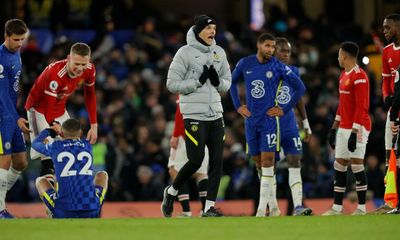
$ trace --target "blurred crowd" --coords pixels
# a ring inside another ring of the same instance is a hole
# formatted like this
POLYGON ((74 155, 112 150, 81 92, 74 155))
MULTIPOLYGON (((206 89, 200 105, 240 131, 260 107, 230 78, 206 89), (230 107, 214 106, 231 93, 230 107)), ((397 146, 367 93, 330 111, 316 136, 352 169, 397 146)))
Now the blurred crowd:
MULTIPOLYGON (((76 1, 28 1, 18 0, 15 16, 24 19, 32 31, 22 54, 24 72, 22 98, 19 106, 22 114, 25 99, 34 81, 47 64, 66 57, 67 51, 73 42, 83 39, 92 47, 92 59, 97 71, 96 86, 99 126, 99 140, 94 146, 94 164, 96 170, 106 170, 110 177, 108 201, 149 201, 162 199, 162 190, 169 181, 167 166, 169 151, 169 140, 173 129, 176 98, 165 87, 168 68, 177 49, 185 44, 187 31, 193 23, 193 16, 160 13, 133 0, 109 1, 82 0, 76 1), (71 29, 78 30, 69 35, 71 29), (51 42, 44 46, 49 37, 51 42)), ((302 173, 305 198, 333 197, 333 168, 334 154, 327 143, 327 134, 333 122, 338 100, 338 78, 340 71, 337 61, 338 47, 341 41, 350 40, 357 42, 361 48, 360 61, 363 56, 379 56, 383 43, 380 29, 381 23, 372 24, 369 32, 363 32, 360 26, 334 24, 329 17, 323 15, 315 22, 303 14, 290 15, 275 5, 266 6, 266 23, 261 31, 268 31, 277 36, 287 37, 293 46, 292 63, 300 68, 301 77, 307 88, 304 98, 313 135, 309 143, 303 145, 302 173)), ((257 198, 259 184, 252 161, 246 154, 243 120, 235 111, 230 97, 227 93, 223 98, 226 138, 223 157, 224 166, 218 199, 246 199, 257 198)), ((382 102, 379 73, 371 62, 366 65, 359 63, 369 74, 371 85, 370 113, 373 120, 373 129, 370 135, 365 161, 371 197, 378 199, 383 198, 384 154, 384 128, 386 117, 382 102)), ((241 57, 255 53, 256 38, 260 32, 255 32, 247 25, 214 17, 217 21, 217 43, 226 50, 232 69, 241 57)), ((30 161, 29 167, 8 197, 10 201, 26 202, 38 200, 34 185, 34 179, 39 173, 39 161, 30 161)), ((82 91, 78 92, 69 99, 68 108, 70 115, 80 119, 87 131, 89 124, 82 91)), ((286 162, 282 156, 277 168, 278 198, 286 197, 289 193, 286 162)), ((239 94, 243 97, 245 87, 241 84, 239 94)), ((194 199, 196 191, 192 190, 194 199)), ((193 189, 196 184, 190 184, 193 189)))

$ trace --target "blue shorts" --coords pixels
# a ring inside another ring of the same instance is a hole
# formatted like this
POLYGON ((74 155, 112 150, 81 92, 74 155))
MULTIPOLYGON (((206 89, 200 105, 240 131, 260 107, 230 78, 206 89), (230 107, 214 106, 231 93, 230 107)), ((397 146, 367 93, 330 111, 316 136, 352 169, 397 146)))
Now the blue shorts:
POLYGON ((250 151, 251 156, 256 156, 261 154, 261 152, 274 152, 277 150, 279 143, 279 124, 277 124, 277 119, 267 117, 262 119, 258 119, 255 121, 251 119, 246 119, 245 123, 245 127, 246 141, 248 145, 249 153, 250 151))
POLYGON ((8 118, 1 118, 0 116, 0 155, 9 155, 13 153, 16 153, 25 152, 26 150, 25 144, 22 131, 20 129, 15 121, 15 120, 8 118))
POLYGON ((302 143, 297 126, 295 129, 288 131, 282 132, 281 139, 281 146, 286 156, 287 155, 289 154, 294 155, 301 155, 302 153, 302 143))
POLYGON ((50 211, 54 219, 55 218, 99 218, 100 216, 101 210, 104 200, 106 192, 102 190, 104 189, 103 188, 99 186, 95 186, 96 192, 96 194, 99 199, 99 204, 97 208, 98 209, 88 210, 80 210, 76 211, 66 210, 61 208, 57 208, 57 201, 58 195, 55 189, 50 189, 43 193, 42 199, 45 204, 50 211))

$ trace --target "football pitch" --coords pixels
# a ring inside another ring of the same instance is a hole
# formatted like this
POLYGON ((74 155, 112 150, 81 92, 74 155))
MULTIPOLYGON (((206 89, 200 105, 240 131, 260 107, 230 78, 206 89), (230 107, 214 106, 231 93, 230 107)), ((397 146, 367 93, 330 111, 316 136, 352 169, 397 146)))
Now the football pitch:
POLYGON ((353 239, 399 239, 400 215, 384 215, 374 216, 369 215, 365 216, 341 216, 323 217, 319 216, 307 217, 277 217, 273 218, 237 217, 209 218, 175 218, 171 219, 149 218, 115 219, 69 219, 65 220, 45 219, 26 219, 0 220, 0 239, 5 240, 24 239, 22 240, 39 239, 71 240, 76 239, 114 240, 127 239, 160 239, 164 240, 175 239, 187 239, 191 240, 200 239, 230 239, 239 239, 243 240, 254 239, 353 239))

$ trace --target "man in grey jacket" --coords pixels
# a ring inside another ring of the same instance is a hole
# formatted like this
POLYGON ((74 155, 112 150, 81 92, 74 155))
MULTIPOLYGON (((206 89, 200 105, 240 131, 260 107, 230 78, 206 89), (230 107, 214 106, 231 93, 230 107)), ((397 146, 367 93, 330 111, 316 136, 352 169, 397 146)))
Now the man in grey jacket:
POLYGON ((224 135, 223 106, 222 108, 220 92, 225 92, 229 90, 231 83, 231 74, 229 65, 224 50, 215 44, 216 24, 215 20, 205 15, 200 15, 195 17, 195 25, 188 30, 187 37, 187 44, 178 50, 170 66, 167 79, 167 87, 173 94, 178 93, 180 96, 180 108, 184 119, 186 151, 189 161, 181 168, 172 185, 165 188, 164 193, 164 198, 161 207, 161 211, 165 217, 171 217, 173 210, 173 206, 174 200, 180 188, 196 171, 201 166, 205 152, 205 145, 209 150, 209 163, 208 176, 209 180, 208 184, 207 197, 203 217, 218 217, 223 215, 214 208, 222 171, 222 159, 224 135))

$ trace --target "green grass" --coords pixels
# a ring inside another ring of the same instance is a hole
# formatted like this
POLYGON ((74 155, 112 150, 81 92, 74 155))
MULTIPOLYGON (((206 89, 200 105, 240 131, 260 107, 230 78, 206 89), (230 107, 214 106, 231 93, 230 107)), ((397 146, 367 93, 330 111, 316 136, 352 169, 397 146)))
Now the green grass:
POLYGON ((318 216, 312 217, 278 217, 274 218, 236 217, 215 218, 167 219, 146 219, 142 218, 128 219, 86 219, 78 220, 30 219, 0 220, 0 240, 21 239, 25 240, 36 239, 67 240, 80 239, 108 240, 133 239, 160 239, 164 240, 173 239, 203 240, 236 239, 246 240, 253 239, 308 239, 316 239, 323 240, 330 239, 349 240, 366 239, 399 239, 400 215, 381 215, 377 216, 344 216, 322 217, 318 216))

